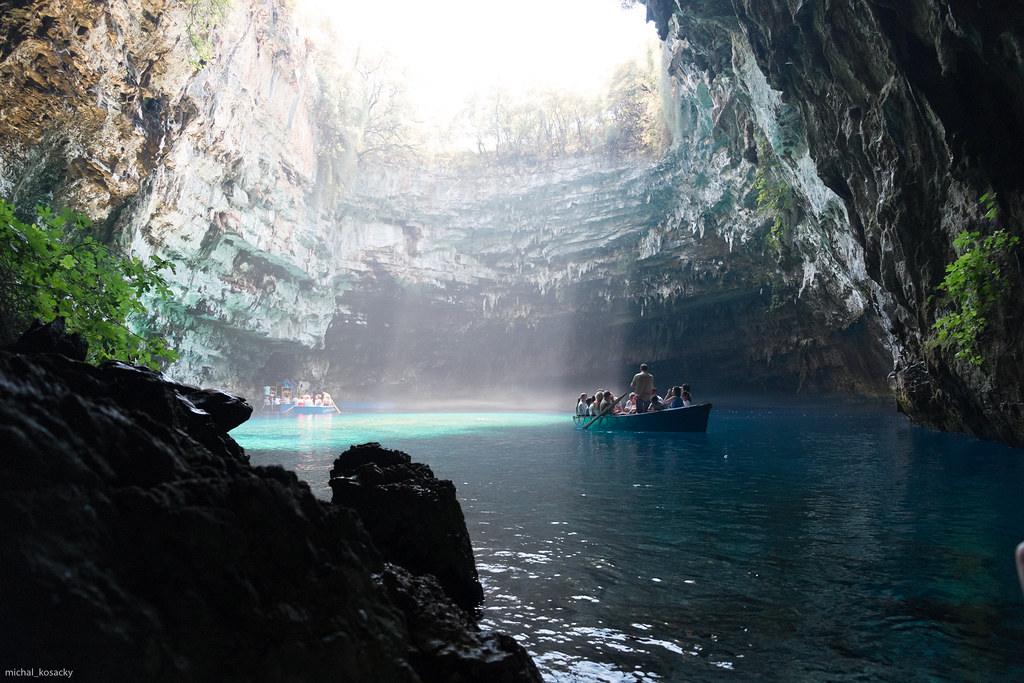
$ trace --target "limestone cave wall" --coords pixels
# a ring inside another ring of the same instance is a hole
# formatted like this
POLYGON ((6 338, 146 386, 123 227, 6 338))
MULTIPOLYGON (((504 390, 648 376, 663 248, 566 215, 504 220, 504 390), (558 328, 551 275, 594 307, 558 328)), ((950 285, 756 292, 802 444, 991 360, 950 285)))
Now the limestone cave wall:
POLYGON ((1021 45, 1024 11, 1019 3, 823 1, 815 2, 682 2, 651 0, 647 6, 661 33, 711 80, 730 79, 749 93, 755 121, 774 121, 782 127, 772 141, 794 179, 801 171, 794 152, 805 148, 814 174, 840 199, 848 220, 828 236, 831 243, 851 238, 863 252, 863 261, 847 260, 847 269, 862 268, 876 288, 873 305, 886 327, 895 365, 889 381, 899 407, 918 423, 942 429, 963 430, 1020 445, 1024 441, 1020 387, 1022 338, 1019 252, 1011 262, 1012 292, 991 311, 981 345, 985 362, 978 366, 956 357, 954 349, 938 342, 933 323, 947 312, 936 292, 947 265, 958 256, 951 243, 964 230, 989 234, 994 227, 984 216, 979 199, 986 193, 997 193, 998 227, 1013 235, 1021 235, 1022 160, 1014 151, 1024 129, 1024 72, 1021 45), (762 78, 778 93, 787 116, 772 116, 756 96, 762 78))

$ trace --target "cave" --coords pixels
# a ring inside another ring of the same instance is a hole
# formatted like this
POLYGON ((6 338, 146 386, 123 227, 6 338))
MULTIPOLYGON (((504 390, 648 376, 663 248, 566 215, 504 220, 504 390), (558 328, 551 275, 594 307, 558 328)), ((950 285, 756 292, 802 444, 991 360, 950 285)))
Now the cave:
MULTIPOLYGON (((924 677, 1020 679, 1024 661, 1013 553, 1024 589, 1024 7, 1018 0, 620 0, 649 48, 611 67, 599 90, 584 96, 568 87, 513 95, 497 85, 446 111, 446 126, 424 124, 402 89, 442 87, 397 77, 384 56, 352 37, 373 25, 375 40, 410 43, 422 62, 453 46, 424 12, 468 22, 464 65, 495 69, 484 57, 533 58, 540 31, 557 22, 551 0, 495 5, 504 14, 482 20, 483 5, 317 3, 315 0, 0 1, 0 659, 6 676, 84 680, 721 680, 724 677, 860 680, 924 677), (110 253, 167 266, 171 298, 149 289, 130 317, 99 321, 121 339, 165 341, 178 355, 147 364, 91 357, 86 332, 60 316, 41 325, 32 304, 51 316, 79 305, 75 296, 48 305, 46 285, 77 269, 69 251, 42 278, 18 281, 12 254, 43 243, 27 224, 55 226, 68 250, 102 245, 110 253), (707 434, 600 434, 586 429, 603 416, 575 415, 576 431, 567 426, 574 398, 603 386, 615 396, 649 363, 661 382, 693 385, 707 434), (249 415, 295 384, 337 400, 317 416, 249 415), (325 21, 330 7, 362 8, 369 25, 325 21), (382 445, 378 433, 427 455, 382 445), (60 224, 65 206, 88 220, 60 224)), ((564 40, 591 38, 610 53, 634 26, 597 36, 591 5, 555 29, 564 40)))
POLYGON ((141 256, 160 255, 178 263, 179 301, 148 321, 182 350, 171 373, 254 396, 285 371, 347 395, 464 391, 467 372, 480 395, 547 386, 552 397, 648 361, 701 384, 705 393, 828 394, 891 400, 916 423, 1018 445, 1024 442, 1021 403, 1021 271, 1018 252, 1003 254, 1000 295, 985 299, 985 323, 972 329, 969 354, 940 329, 962 303, 940 287, 962 232, 1020 234, 1022 162, 1013 149, 1024 123, 1020 38, 1024 10, 1009 1, 981 9, 969 2, 847 3, 680 2, 648 0, 645 11, 662 42, 645 76, 661 100, 663 141, 645 150, 622 117, 614 142, 589 147, 567 135, 546 147, 477 139, 477 157, 374 157, 375 147, 326 117, 338 94, 319 76, 315 41, 281 30, 278 22, 300 22, 278 6, 269 14, 243 2, 216 30, 219 49, 233 59, 198 63, 172 35, 187 17, 173 6, 133 19, 121 5, 88 8, 47 2, 29 11, 7 6, 2 15, 5 91, 0 190, 25 215, 38 203, 78 207, 104 224, 102 239, 141 256), (123 27, 124 53, 90 29, 103 21, 123 27), (66 45, 73 55, 99 51, 101 62, 62 57, 66 45), (253 17, 255 31, 239 31, 241 16, 253 17))

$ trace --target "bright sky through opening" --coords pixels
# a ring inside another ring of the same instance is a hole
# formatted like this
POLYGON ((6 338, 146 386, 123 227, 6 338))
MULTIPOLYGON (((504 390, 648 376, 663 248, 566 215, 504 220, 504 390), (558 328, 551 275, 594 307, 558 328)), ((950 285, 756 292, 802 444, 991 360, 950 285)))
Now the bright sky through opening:
POLYGON ((326 17, 332 19, 339 38, 346 43, 356 41, 376 51, 388 51, 407 72, 411 98, 419 105, 437 113, 449 113, 460 107, 470 94, 498 86, 517 93, 534 88, 591 93, 602 88, 617 65, 630 59, 643 59, 649 45, 657 42, 655 27, 645 22, 646 10, 642 5, 623 10, 620 0, 517 0, 508 4, 482 0, 393 0, 384 4, 362 0, 303 0, 314 21, 326 17))

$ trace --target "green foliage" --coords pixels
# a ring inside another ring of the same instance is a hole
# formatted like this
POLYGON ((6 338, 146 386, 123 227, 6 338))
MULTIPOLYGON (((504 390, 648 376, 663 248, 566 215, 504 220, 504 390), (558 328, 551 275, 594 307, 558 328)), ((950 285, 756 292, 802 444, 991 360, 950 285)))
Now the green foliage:
POLYGON ((114 359, 155 367, 158 360, 174 361, 178 356, 162 338, 145 339, 129 329, 129 323, 145 316, 147 312, 142 297, 170 298, 173 293, 159 271, 169 269, 174 273, 174 264, 153 255, 150 267, 137 258, 120 258, 87 234, 91 223, 84 214, 75 214, 69 208, 55 214, 49 207, 37 207, 37 222, 30 225, 18 220, 12 205, 0 198, 0 335, 10 341, 38 317, 48 322, 59 316, 65 318, 68 331, 80 333, 89 342, 89 360, 95 362, 114 359))
POLYGON ((979 198, 979 202, 985 210, 985 217, 991 221, 995 220, 997 216, 996 193, 985 193, 979 198))
POLYGON ((407 80, 388 54, 375 55, 371 52, 360 50, 348 55, 343 51, 326 50, 316 53, 318 78, 322 95, 317 109, 318 151, 328 185, 341 188, 350 180, 357 163, 372 161, 384 165, 409 163, 416 158, 418 135, 412 116, 412 108, 407 97, 407 80))
POLYGON ((783 178, 781 165, 778 159, 764 138, 758 138, 758 164, 755 171, 754 184, 757 191, 757 204, 760 211, 768 213, 773 220, 766 243, 777 252, 781 251, 789 223, 796 206, 796 195, 783 178))
POLYGON ((644 68, 634 62, 628 62, 618 66, 609 85, 603 118, 610 124, 606 128, 606 143, 612 151, 655 153, 662 151, 667 145, 668 135, 662 112, 662 101, 658 90, 657 71, 651 63, 644 68))
POLYGON ((407 160, 415 149, 410 142, 413 136, 409 123, 411 107, 407 100, 405 78, 394 75, 395 69, 388 64, 389 58, 365 59, 357 55, 352 67, 356 78, 352 88, 357 116, 356 123, 359 133, 356 152, 359 160, 374 159, 386 161, 407 160))
POLYGON ((317 68, 322 96, 317 112, 318 160, 335 186, 343 186, 359 164, 370 163, 380 165, 439 162, 468 169, 482 166, 533 167, 559 159, 579 158, 594 154, 662 154, 670 142, 663 116, 665 73, 655 52, 649 52, 647 63, 628 63, 621 65, 602 93, 584 94, 572 90, 513 93, 499 87, 471 95, 458 110, 416 111, 409 95, 414 89, 393 58, 385 52, 339 37, 327 26, 319 39, 332 48, 316 52, 317 68))
POLYGON ((473 137, 479 157, 499 164, 513 166, 542 164, 557 158, 577 158, 596 153, 659 155, 668 146, 668 132, 663 118, 662 97, 658 87, 659 70, 652 63, 644 66, 630 62, 619 65, 603 96, 590 96, 574 92, 533 92, 516 96, 500 88, 471 98, 462 113, 459 122, 462 133, 473 137))
MULTIPOLYGON (((989 318, 1009 294, 1010 282, 1005 271, 1010 256, 1020 240, 1000 229, 983 238, 978 231, 960 233, 953 245, 959 257, 947 266, 944 280, 938 287, 944 294, 944 300, 955 308, 953 312, 937 319, 933 326, 938 332, 939 344, 951 343, 956 350, 955 356, 979 367, 984 361, 980 348, 980 341, 989 324, 989 318)), ((980 200, 986 211, 985 216, 992 220, 996 217, 995 195, 985 194, 980 200)))
POLYGON ((231 6, 232 0, 181 0, 187 9, 189 16, 186 32, 196 55, 189 63, 197 70, 204 68, 212 55, 212 39, 214 30, 221 25, 231 6))
POLYGON ((768 310, 771 312, 776 311, 784 307, 787 301, 783 286, 776 280, 772 278, 770 284, 772 295, 771 302, 768 310))
POLYGON ((354 136, 348 105, 347 81, 336 76, 336 72, 318 66, 317 73, 323 95, 316 111, 318 133, 317 151, 323 165, 324 180, 327 186, 343 186, 347 167, 354 156, 354 136))

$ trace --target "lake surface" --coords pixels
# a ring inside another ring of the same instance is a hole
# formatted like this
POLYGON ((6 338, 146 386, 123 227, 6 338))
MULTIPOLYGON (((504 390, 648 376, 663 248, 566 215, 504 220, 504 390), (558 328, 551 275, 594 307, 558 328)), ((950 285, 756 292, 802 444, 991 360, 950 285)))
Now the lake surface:
POLYGON ((887 410, 796 406, 755 408, 715 405, 707 435, 616 435, 574 431, 566 414, 490 414, 345 415, 254 419, 231 432, 256 464, 281 464, 296 471, 322 499, 331 497, 327 479, 334 457, 350 445, 372 440, 405 451, 457 485, 486 595, 483 626, 510 632, 531 652, 547 681, 683 681, 763 679, 785 681, 1024 681, 1024 603, 1013 560, 1014 547, 1024 539, 1024 451, 910 427, 905 418, 887 410))

